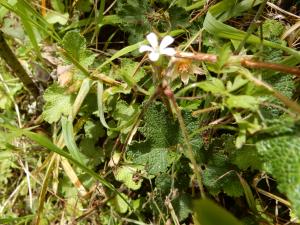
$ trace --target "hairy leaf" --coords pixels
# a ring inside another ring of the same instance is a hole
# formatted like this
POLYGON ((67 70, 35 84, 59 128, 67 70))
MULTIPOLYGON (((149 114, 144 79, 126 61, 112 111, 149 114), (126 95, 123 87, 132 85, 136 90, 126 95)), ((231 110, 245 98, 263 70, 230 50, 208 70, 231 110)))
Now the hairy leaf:
POLYGON ((217 195, 222 191, 230 196, 238 197, 243 195, 243 190, 239 180, 235 172, 230 164, 228 159, 225 155, 221 154, 216 154, 213 158, 208 164, 203 174, 203 180, 204 184, 212 195, 217 195))
MULTIPOLYGON (((146 140, 138 141, 134 141, 127 151, 127 156, 136 163, 144 165, 147 170, 150 174, 156 174, 165 172, 171 164, 177 157, 180 146, 183 146, 183 140, 178 122, 171 117, 165 107, 162 103, 157 103, 150 105, 145 114, 144 119, 145 125, 141 128, 139 130, 146 140)), ((202 141, 198 136, 190 141, 194 151, 199 152, 202 145, 202 141)), ((188 130, 190 131, 195 128, 195 119, 189 118, 185 115, 188 130)))
POLYGON ((192 214, 192 200, 190 196, 185 194, 182 194, 172 200, 172 204, 176 214, 178 217, 179 221, 183 221, 184 220, 188 217, 191 212, 192 214))
POLYGON ((287 135, 282 135, 277 137, 273 137, 259 141, 256 145, 259 153, 262 157, 263 163, 264 161, 263 167, 265 171, 269 173, 277 180, 278 184, 278 189, 284 193, 286 193, 292 204, 296 214, 300 217, 300 151, 300 142, 299 133, 296 129, 293 134, 287 135))
POLYGON ((137 166, 129 166, 123 165, 125 166, 118 167, 115 173, 115 176, 116 180, 117 180, 124 183, 127 187, 133 190, 138 190, 141 186, 143 179, 140 178, 140 179, 135 180, 134 177, 137 172, 141 169, 137 166))
POLYGON ((61 87, 57 84, 52 84, 54 85, 49 86, 47 90, 45 91, 44 96, 45 103, 44 108, 44 110, 42 114, 43 118, 49 123, 57 122, 63 114, 64 115, 69 115, 72 109, 72 105, 74 101, 74 96, 66 93, 65 89, 61 87))
POLYGON ((64 36, 63 41, 63 46, 65 51, 74 59, 86 67, 90 66, 94 61, 95 57, 95 55, 90 51, 86 50, 86 41, 84 37, 80 35, 80 33, 76 31, 70 31, 64 36))
POLYGON ((117 9, 116 9, 118 17, 122 18, 123 23, 122 24, 122 29, 125 31, 130 33, 129 40, 130 43, 132 44, 142 40, 144 35, 150 30, 150 24, 148 20, 147 15, 149 8, 148 1, 146 0, 119 0, 117 3, 117 9))

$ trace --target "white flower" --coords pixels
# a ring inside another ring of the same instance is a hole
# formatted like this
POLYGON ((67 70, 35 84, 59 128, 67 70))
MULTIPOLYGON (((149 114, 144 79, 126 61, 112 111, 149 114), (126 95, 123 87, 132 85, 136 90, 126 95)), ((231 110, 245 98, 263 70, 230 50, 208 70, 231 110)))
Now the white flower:
POLYGON ((168 46, 174 42, 174 38, 168 35, 163 38, 160 44, 158 44, 158 38, 156 34, 154 33, 150 33, 146 37, 150 45, 142 45, 139 49, 139 50, 141 53, 146 51, 150 52, 149 55, 149 59, 152 61, 156 61, 159 59, 160 55, 174 56, 176 53, 175 49, 168 46))

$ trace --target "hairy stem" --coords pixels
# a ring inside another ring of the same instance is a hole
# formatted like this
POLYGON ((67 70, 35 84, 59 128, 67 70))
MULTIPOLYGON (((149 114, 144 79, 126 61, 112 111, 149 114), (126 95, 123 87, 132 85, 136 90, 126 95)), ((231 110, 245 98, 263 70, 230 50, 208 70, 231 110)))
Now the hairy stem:
POLYGON ((184 121, 181 111, 178 105, 177 104, 174 94, 169 86, 168 85, 165 89, 164 93, 171 101, 176 111, 176 112, 180 127, 181 128, 186 147, 187 147, 187 155, 191 162, 193 166, 194 173, 198 182, 199 187, 202 199, 206 197, 203 184, 202 177, 202 171, 200 167, 197 164, 194 153, 191 146, 190 141, 189 135, 186 127, 184 121))

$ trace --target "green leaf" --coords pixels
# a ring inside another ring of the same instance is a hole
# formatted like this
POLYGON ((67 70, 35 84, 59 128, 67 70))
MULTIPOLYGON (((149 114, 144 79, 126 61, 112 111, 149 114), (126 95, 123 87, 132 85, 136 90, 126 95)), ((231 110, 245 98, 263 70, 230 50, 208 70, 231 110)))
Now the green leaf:
POLYGON ((216 64, 217 68, 217 73, 220 73, 222 68, 228 60, 232 52, 231 51, 231 43, 227 43, 225 44, 221 47, 220 47, 217 49, 218 59, 216 64))
POLYGON ((237 108, 249 109, 250 110, 255 111, 258 109, 259 103, 259 102, 258 98, 252 96, 246 95, 241 95, 237 96, 231 95, 226 99, 226 104, 230 109, 237 108))
MULTIPOLYGON (((184 142, 182 136, 178 122, 171 117, 165 107, 162 103, 152 103, 145 113, 144 120, 145 125, 141 128, 139 130, 146 139, 141 141, 133 141, 127 152, 127 156, 134 162, 145 166, 146 170, 151 174, 156 174, 165 172, 171 164, 179 155, 176 151, 178 147, 183 145, 184 142)), ((202 140, 198 137, 191 139, 191 143, 194 151, 200 151, 202 144, 202 140)), ((185 116, 188 131, 195 129, 195 124, 197 123, 194 118, 188 118, 185 116)))
POLYGON ((129 0, 120 0, 118 1, 117 2, 117 9, 116 7, 117 14, 122 20, 122 29, 125 31, 130 33, 129 39, 129 43, 132 44, 142 40, 145 34, 151 30, 151 26, 149 21, 148 20, 147 16, 149 8, 150 8, 147 0, 141 0, 137 1, 129 0))
POLYGON ((113 118, 118 121, 118 127, 122 127, 121 132, 125 134, 129 132, 130 131, 133 124, 134 123, 128 123, 131 119, 137 116, 139 112, 139 106, 138 104, 134 104, 128 105, 125 101, 121 100, 122 101, 118 101, 113 112, 112 113, 113 118))
POLYGON ((140 131, 152 145, 156 148, 164 148, 176 145, 179 141, 180 131, 178 124, 170 115, 166 109, 166 106, 161 103, 156 103, 149 106, 145 115, 144 120, 145 124, 140 130, 140 131))
POLYGON ((219 194, 220 192, 224 191, 227 195, 235 197, 239 197, 243 195, 243 190, 239 180, 234 170, 232 170, 232 166, 230 166, 228 158, 225 155, 221 154, 217 154, 219 155, 215 155, 213 159, 208 164, 203 174, 203 182, 204 184, 208 189, 211 194, 215 196, 219 194))
POLYGON ((300 140, 299 133, 298 129, 291 134, 282 135, 277 137, 271 137, 258 142, 256 144, 258 151, 262 158, 263 162, 263 167, 265 171, 269 173, 277 180, 278 184, 278 188, 281 192, 286 193, 291 202, 297 216, 300 217, 300 144, 299 146, 300 140))
POLYGON ((245 195, 247 203, 249 207, 252 211, 252 212, 257 213, 256 203, 254 197, 254 196, 250 187, 246 180, 240 175, 238 173, 238 176, 240 180, 242 186, 244 190, 245 195))
POLYGON ((29 214, 29 215, 17 217, 6 217, 0 218, 0 224, 25 224, 29 223, 34 219, 35 215, 31 214, 29 214))
POLYGON ((262 26, 263 32, 263 37, 268 38, 279 38, 282 34, 285 28, 284 24, 282 24, 282 22, 276 20, 268 19, 266 20, 265 20, 262 26))
POLYGON ((86 165, 87 159, 81 154, 79 149, 75 141, 74 135, 73 126, 72 122, 65 117, 62 117, 61 121, 62 127, 62 131, 65 143, 72 157, 82 164, 86 165))
POLYGON ((65 34, 62 43, 64 49, 68 54, 70 56, 75 60, 86 67, 90 66, 93 62, 95 58, 95 55, 90 51, 86 50, 86 41, 84 37, 80 35, 78 31, 70 31, 65 34))
POLYGON ((185 194, 180 194, 179 196, 172 200, 172 204, 176 214, 178 217, 179 221, 182 221, 186 219, 189 215, 189 214, 193 212, 192 209, 192 200, 190 196, 185 194))
POLYGON ((99 121, 88 120, 84 125, 84 132, 85 132, 84 136, 81 140, 79 146, 80 152, 87 157, 89 161, 89 165, 96 166, 100 164, 103 160, 104 156, 104 153, 102 148, 95 145, 98 143, 99 139, 100 138, 105 136, 105 131, 99 121))
POLYGON ((243 189, 240 183, 240 181, 237 175, 237 169, 231 162, 232 155, 236 150, 234 143, 234 135, 229 135, 223 134, 221 137, 215 138, 210 145, 209 148, 212 152, 212 153, 207 160, 206 168, 203 171, 203 182, 204 184, 212 195, 217 195, 222 191, 228 195, 237 197, 243 195, 243 189))
POLYGON ((118 195, 117 195, 112 199, 108 202, 108 205, 112 206, 116 211, 123 214, 127 212, 129 208, 128 205, 124 199, 129 200, 128 196, 123 193, 121 193, 122 198, 118 195))
POLYGON ((41 53, 39 45, 40 40, 41 42, 41 37, 40 30, 30 24, 29 19, 29 18, 33 16, 32 11, 35 11, 35 9, 29 4, 25 1, 23 0, 19 0, 14 7, 19 11, 22 11, 22 14, 19 14, 20 17, 22 21, 24 28, 24 29, 28 36, 31 43, 34 48, 37 55, 41 58, 41 53))
POLYGON ((246 78, 245 80, 241 75, 237 75, 239 76, 236 76, 233 82, 233 85, 230 81, 230 83, 227 83, 227 89, 229 92, 233 92, 237 90, 242 87, 249 82, 246 78))
POLYGON ((164 148, 151 148, 150 152, 143 154, 138 157, 134 158, 134 162, 138 164, 145 165, 145 170, 150 174, 156 175, 162 172, 166 172, 169 166, 174 162, 176 155, 176 154, 164 148))
POLYGON ((169 174, 165 173, 161 174, 160 173, 157 177, 156 175, 155 181, 155 185, 158 190, 164 195, 167 195, 170 191, 172 183, 172 178, 169 174))
POLYGON ((121 64, 119 69, 117 69, 115 73, 117 76, 117 78, 121 78, 131 87, 133 86, 146 76, 146 74, 145 70, 141 67, 139 67, 139 63, 127 58, 125 58, 121 60, 121 64))
POLYGON ((55 11, 62 13, 64 12, 65 8, 64 3, 59 0, 52 0, 50 1, 51 5, 55 11))
POLYGON ((86 46, 86 42, 84 38, 76 31, 70 31, 66 33, 63 39, 63 47, 73 58, 79 62, 82 57, 82 55, 85 50, 86 46))
POLYGON ((239 169, 245 170, 249 168, 250 168, 253 170, 257 169, 261 169, 262 165, 262 162, 256 148, 251 147, 253 146, 244 145, 242 148, 238 149, 237 149, 232 153, 231 160, 230 160, 233 164, 237 165, 239 169))
POLYGON ((45 19, 49 24, 54 24, 59 23, 60 25, 64 25, 68 22, 69 16, 69 14, 67 13, 61 14, 57 12, 53 12, 51 11, 46 14, 45 19))
POLYGON ((168 13, 169 11, 170 21, 171 25, 173 29, 176 28, 180 28, 184 27, 185 28, 189 26, 190 24, 188 20, 189 16, 187 12, 184 9, 184 8, 176 6, 172 6, 174 7, 169 8, 168 13))
POLYGON ((210 92, 214 94, 218 94, 220 95, 225 94, 227 93, 224 85, 222 81, 219 79, 212 77, 210 79, 199 83, 198 84, 197 86, 203 90, 207 92, 210 92))
POLYGON ((115 177, 117 181, 119 181, 123 183, 130 189, 134 190, 138 190, 141 186, 143 179, 141 178, 137 179, 139 180, 134 180, 134 176, 141 168, 137 166, 130 166, 125 165, 118 167, 115 173, 115 177))
POLYGON ((74 101, 74 96, 66 93, 65 89, 61 87, 57 84, 52 84, 54 85, 49 86, 45 92, 44 95, 45 104, 44 106, 44 110, 42 114, 43 118, 49 123, 57 122, 60 118, 63 115, 67 115, 66 116, 70 114, 72 110, 72 105, 74 101))
MULTIPOLYGON (((212 34, 222 38, 234 40, 241 41, 243 40, 246 34, 246 32, 242 31, 230 26, 223 23, 216 19, 209 11, 206 16, 204 23, 204 26, 205 30, 212 34)), ((297 58, 299 61, 300 59, 300 53, 297 51, 291 48, 281 45, 277 43, 265 40, 264 39, 263 44, 270 47, 283 50, 297 58)), ((253 44, 257 44, 261 43, 260 38, 254 35, 250 35, 250 36, 247 40, 247 42, 253 44)), ((227 0, 225 1, 221 1, 223 2, 227 2, 227 0)))
MULTIPOLYGON (((270 84, 278 91, 282 94, 290 99, 291 99, 294 93, 295 93, 296 87, 293 76, 288 74, 278 73, 264 73, 264 80, 270 84)), ((275 118, 283 114, 283 111, 277 107, 268 106, 264 106, 266 107, 263 107, 263 112, 266 117, 270 118, 274 117, 275 118)), ((278 105, 284 107, 284 105, 281 101, 276 98, 272 96, 268 96, 267 101, 275 105, 278 105)))
POLYGON ((242 223, 236 219, 233 215, 228 212, 223 208, 219 206, 215 203, 210 200, 206 199, 203 199, 199 200, 193 201, 194 211, 195 216, 196 224, 207 225, 220 225, 218 224, 227 225, 242 225, 242 223))
POLYGON ((6 34, 14 38, 16 38, 23 41, 25 40, 25 35, 24 30, 21 23, 20 22, 17 18, 13 17, 7 17, 2 20, 2 24, 1 31, 6 34))

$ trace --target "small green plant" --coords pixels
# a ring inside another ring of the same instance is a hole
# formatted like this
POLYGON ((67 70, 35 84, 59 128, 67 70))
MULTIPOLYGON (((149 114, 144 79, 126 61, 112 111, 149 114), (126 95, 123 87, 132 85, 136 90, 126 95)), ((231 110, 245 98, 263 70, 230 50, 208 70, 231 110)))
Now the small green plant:
MULTIPOLYGON (((99 5, 91 1, 51 1, 41 5, 41 14, 36 1, 0 1, 1 30, 14 58, 19 60, 19 66, 38 90, 37 97, 29 93, 25 80, 13 78, 12 73, 18 77, 19 71, 6 62, 0 62, 0 224, 51 224, 55 223, 78 224, 196 224, 208 225, 229 224, 282 224, 299 222, 300 211, 299 180, 299 113, 297 77, 300 73, 299 68, 295 67, 300 61, 300 53, 280 38, 289 33, 287 23, 297 30, 288 18, 284 23, 273 19, 266 7, 275 7, 263 0, 197 1, 184 0, 174 1, 139 0, 99 1, 99 5)), ((290 35, 289 44, 294 37, 290 35)))

